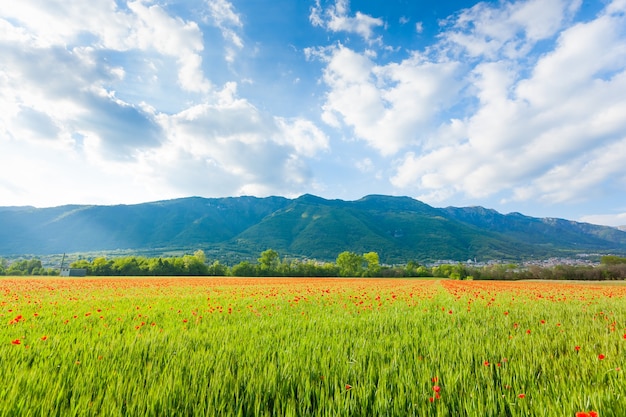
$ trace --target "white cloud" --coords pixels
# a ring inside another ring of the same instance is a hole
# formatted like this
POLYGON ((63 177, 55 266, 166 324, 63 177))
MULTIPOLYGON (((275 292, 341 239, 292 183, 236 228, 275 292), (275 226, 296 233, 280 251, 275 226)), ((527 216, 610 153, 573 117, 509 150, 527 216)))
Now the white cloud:
POLYGON ((484 2, 479 3, 469 9, 463 10, 460 14, 449 19, 446 30, 442 35, 442 40, 454 55, 461 54, 466 54, 470 57, 485 57, 489 59, 494 59, 498 57, 517 58, 527 54, 538 41, 549 38, 561 29, 565 20, 570 18, 580 8, 581 0, 528 0, 527 1, 505 2, 497 6, 484 2))
POLYGON ((315 26, 323 27, 333 32, 339 32, 356 33, 366 40, 371 41, 373 36, 375 28, 384 26, 383 20, 357 11, 354 16, 349 16, 349 0, 336 0, 334 4, 324 9, 321 4, 320 0, 316 0, 315 4, 311 9, 309 20, 315 26))
POLYGON ((208 92, 210 84, 204 77, 198 64, 202 59, 199 54, 203 49, 202 35, 197 24, 170 15, 159 5, 148 5, 141 1, 128 2, 128 9, 122 10, 110 1, 98 0, 87 3, 79 1, 52 1, 22 0, 0 14, 14 23, 4 20, 2 26, 10 25, 12 34, 28 33, 22 37, 22 43, 29 48, 62 48, 70 50, 89 42, 94 50, 104 50, 130 52, 142 51, 148 53, 152 51, 175 58, 180 65, 178 82, 186 90, 196 92, 208 92), (196 63, 190 66, 189 61, 196 63))
POLYGON ((266 195, 271 193, 280 194, 297 194, 312 181, 310 169, 305 160, 328 148, 328 138, 310 121, 298 118, 288 119, 272 116, 262 112, 245 99, 237 98, 236 84, 230 83, 215 96, 215 101, 199 104, 172 116, 160 115, 158 119, 166 133, 167 139, 163 146, 144 152, 140 159, 143 172, 153 182, 157 181, 167 187, 196 195, 238 195, 243 194, 266 195))
POLYGON ((202 35, 197 24, 193 22, 186 22, 177 17, 171 17, 158 5, 147 7, 140 1, 128 3, 129 8, 133 11, 138 18, 137 27, 130 30, 130 37, 131 41, 127 47, 131 48, 148 49, 152 48, 161 53, 176 58, 180 66, 178 80, 183 89, 193 92, 208 92, 211 87, 210 81, 206 80, 201 70, 202 57, 198 53, 203 50, 202 35))
MULTIPOLYGON (((10 11, 0 11, 0 149, 0 178, 20 178, 16 181, 3 180, 0 185, 5 201, 25 202, 35 194, 42 205, 87 201, 103 203, 134 202, 190 195, 222 196, 249 193, 300 193, 313 182, 308 160, 329 149, 329 139, 313 122, 301 117, 283 118, 260 110, 248 100, 238 97, 236 83, 227 81, 222 89, 215 90, 203 71, 204 33, 195 21, 176 16, 165 6, 143 1, 128 2, 127 9, 107 1, 89 3, 88 11, 78 2, 39 2, 25 0, 10 11), (63 193, 49 183, 63 184, 63 193), (84 188, 85 181, 90 182, 89 191, 84 188)), ((231 3, 219 0, 206 2, 212 24, 221 29, 227 43, 236 49, 244 46, 236 31, 243 26, 231 3)))
POLYGON ((240 16, 235 10, 234 6, 228 0, 206 0, 209 14, 209 20, 220 29, 222 36, 228 43, 226 50, 225 57, 227 62, 232 63, 235 59, 237 51, 243 48, 244 44, 238 32, 243 26, 240 16))
POLYGON ((324 120, 333 127, 346 126, 360 139, 384 155, 395 157, 395 172, 389 181, 400 190, 411 190, 431 203, 459 195, 475 199, 499 196, 503 202, 531 199, 548 203, 581 201, 587 198, 599 184, 617 178, 626 179, 626 155, 623 144, 626 131, 626 90, 626 22, 624 2, 613 2, 595 18, 572 25, 571 19, 581 5, 580 1, 551 0, 545 1, 530 0, 496 4, 480 3, 447 21, 438 43, 424 53, 415 53, 404 61, 378 64, 375 56, 342 46, 316 51, 326 64, 323 80, 328 89, 324 106, 324 120), (541 49, 534 50, 542 40, 541 49))
POLYGON ((323 119, 334 127, 341 123, 352 129, 357 138, 361 139, 385 155, 390 155, 409 145, 419 145, 425 140, 420 131, 431 129, 434 116, 442 109, 448 107, 452 99, 459 91, 459 84, 456 78, 459 65, 453 62, 442 62, 436 63, 427 61, 417 54, 399 63, 391 63, 387 65, 376 65, 367 54, 361 54, 341 45, 329 51, 325 58, 327 63, 323 78, 329 89, 324 106, 323 119))
POLYGON ((578 221, 594 224, 611 226, 615 227, 620 226, 626 226, 626 211, 625 213, 611 214, 595 214, 582 216, 578 221))

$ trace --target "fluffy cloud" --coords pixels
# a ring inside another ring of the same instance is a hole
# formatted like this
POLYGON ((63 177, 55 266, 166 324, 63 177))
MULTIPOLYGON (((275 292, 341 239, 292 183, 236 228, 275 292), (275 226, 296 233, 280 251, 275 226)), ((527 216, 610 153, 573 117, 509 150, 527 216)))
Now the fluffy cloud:
POLYGON ((581 0, 528 0, 500 4, 495 6, 486 2, 482 2, 451 17, 445 23, 445 31, 442 35, 442 41, 449 53, 456 55, 463 54, 469 57, 479 57, 494 59, 498 57, 515 58, 521 58, 529 52, 537 42, 551 37, 563 27, 563 23, 568 19, 580 8, 581 0))
POLYGON ((328 148, 328 139, 313 123, 304 119, 286 119, 263 113, 246 100, 236 97, 236 86, 231 83, 218 96, 218 100, 197 105, 172 116, 162 115, 158 119, 166 131, 167 143, 157 149, 146 152, 142 158, 142 163, 152 179, 171 185, 174 189, 185 190, 190 193, 206 195, 222 191, 227 194, 245 194, 266 195, 270 193, 291 194, 296 193, 312 180, 305 160, 328 148))
POLYGON ((337 127, 344 125, 352 129, 355 135, 385 155, 390 155, 409 145, 421 145, 425 139, 419 132, 432 128, 434 116, 450 105, 453 98, 459 91, 460 85, 456 79, 460 66, 454 62, 429 62, 417 53, 404 61, 385 65, 376 65, 368 56, 341 46, 324 51, 323 59, 327 62, 323 79, 329 88, 323 108, 323 118, 329 124, 337 127))
MULTIPOLYGON (((302 192, 313 180, 308 160, 329 149, 328 137, 309 120, 301 117, 280 117, 258 109, 248 100, 238 97, 236 83, 228 82, 220 89, 213 86, 204 73, 203 52, 205 35, 197 22, 179 17, 163 6, 143 1, 128 2, 124 7, 108 1, 91 2, 88 8, 80 2, 39 2, 22 1, 10 10, 0 13, 0 143, 3 150, 0 160, 0 192, 7 198, 20 202, 20 196, 36 194, 49 204, 86 201, 98 202, 137 201, 191 195, 285 194, 302 192), (64 183, 63 193, 54 190, 49 183, 64 183)), ((242 48, 243 43, 235 32, 243 26, 232 5, 224 0, 205 2, 205 23, 219 28, 228 47, 242 48)))
POLYGON ((325 64, 323 80, 328 89, 323 107, 325 121, 331 126, 348 128, 354 137, 395 160, 395 173, 389 179, 398 190, 414 192, 421 199, 438 203, 458 194, 475 200, 497 195, 503 202, 530 199, 554 203, 579 201, 592 193, 597 184, 626 179, 626 167, 617 161, 626 160, 626 121, 621 115, 626 114, 626 22, 624 1, 614 1, 593 19, 571 25, 571 20, 581 5, 580 1, 551 0, 547 1, 530 0, 499 4, 479 3, 444 22, 439 42, 423 53, 413 52, 410 57, 401 61, 379 64, 376 55, 368 51, 356 51, 341 45, 315 51, 325 64))
POLYGON ((237 50, 243 49, 243 41, 237 32, 243 27, 240 16, 235 10, 233 4, 226 0, 207 0, 208 14, 209 12, 208 20, 220 29, 223 37, 228 43, 226 50, 225 58, 227 62, 232 63, 235 58, 237 50))
POLYGON ((321 4, 320 0, 316 0, 315 6, 311 7, 311 12, 309 18, 310 22, 315 26, 323 27, 333 32, 339 32, 356 33, 366 40, 372 40, 375 28, 383 26, 384 24, 383 20, 379 18, 375 18, 357 11, 354 16, 349 16, 349 0, 336 0, 334 4, 324 9, 321 4))
POLYGON ((581 217, 580 221, 594 224, 609 225, 614 227, 621 226, 623 231, 626 226, 626 212, 624 213, 613 214, 603 215, 588 215, 581 217))
POLYGON ((182 18, 170 16, 160 5, 147 6, 143 1, 128 2, 127 9, 117 8, 114 3, 104 0, 93 1, 88 4, 78 1, 54 1, 44 2, 33 0, 24 0, 2 13, 4 17, 16 21, 16 25, 11 25, 4 19, 4 26, 12 26, 11 31, 25 31, 28 35, 28 46, 38 48, 47 48, 56 47, 72 49, 86 43, 94 44, 97 49, 116 51, 152 51, 172 57, 178 62, 179 68, 178 83, 188 91, 207 92, 211 84, 201 75, 199 63, 203 60, 199 54, 203 49, 202 35, 196 22, 185 22, 182 18))

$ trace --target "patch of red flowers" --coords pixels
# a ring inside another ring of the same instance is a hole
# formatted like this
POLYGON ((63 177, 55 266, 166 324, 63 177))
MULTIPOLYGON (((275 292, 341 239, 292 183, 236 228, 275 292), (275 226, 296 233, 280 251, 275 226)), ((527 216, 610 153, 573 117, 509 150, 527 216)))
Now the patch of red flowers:
POLYGON ((578 417, 597 417, 599 416, 598 412, 591 410, 587 412, 584 411, 576 412, 575 416, 578 417))

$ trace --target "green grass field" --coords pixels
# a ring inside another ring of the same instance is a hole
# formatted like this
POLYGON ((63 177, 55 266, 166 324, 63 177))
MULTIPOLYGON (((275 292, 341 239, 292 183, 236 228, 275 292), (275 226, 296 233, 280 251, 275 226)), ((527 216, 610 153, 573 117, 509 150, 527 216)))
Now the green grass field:
POLYGON ((338 279, 133 278, 69 279, 0 278, 0 373, 5 381, 0 388, 0 416, 465 416, 570 416, 595 410, 601 417, 626 415, 626 286, 564 283, 451 281, 445 280, 338 279))

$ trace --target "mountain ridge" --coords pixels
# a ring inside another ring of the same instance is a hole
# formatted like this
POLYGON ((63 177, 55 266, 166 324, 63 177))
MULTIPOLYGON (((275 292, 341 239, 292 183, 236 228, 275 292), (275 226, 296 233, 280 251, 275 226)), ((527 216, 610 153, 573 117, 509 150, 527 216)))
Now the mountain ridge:
POLYGON ((341 252, 347 250, 359 253, 374 251, 379 253, 382 262, 393 263, 447 259, 462 261, 469 259, 531 259, 570 255, 582 252, 626 253, 626 232, 613 228, 561 219, 528 217, 520 213, 501 214, 495 210, 478 206, 436 208, 413 198, 372 194, 353 201, 329 200, 308 193, 293 199, 275 196, 262 198, 249 196, 216 198, 190 197, 126 205, 67 205, 47 208, 21 207, 0 207, 0 255, 73 253, 122 250, 158 253, 173 250, 203 249, 210 257, 253 258, 261 251, 272 247, 284 256, 332 260, 341 252))

